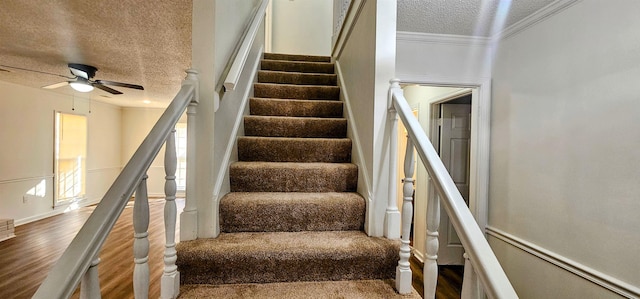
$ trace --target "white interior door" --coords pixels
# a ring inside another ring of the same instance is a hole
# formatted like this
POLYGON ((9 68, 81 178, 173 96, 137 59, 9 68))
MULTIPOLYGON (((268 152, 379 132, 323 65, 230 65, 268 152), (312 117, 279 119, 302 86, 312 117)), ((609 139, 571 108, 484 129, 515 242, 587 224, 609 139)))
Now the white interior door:
MULTIPOLYGON (((458 189, 467 203, 469 205, 470 163, 471 114, 471 104, 440 104, 440 113, 441 117, 440 128, 439 152, 443 163, 452 177, 458 189)), ((464 249, 443 207, 441 205, 441 217, 439 233, 439 239, 440 247, 438 255, 438 264, 447 265, 463 265, 464 261, 463 257, 464 249)))

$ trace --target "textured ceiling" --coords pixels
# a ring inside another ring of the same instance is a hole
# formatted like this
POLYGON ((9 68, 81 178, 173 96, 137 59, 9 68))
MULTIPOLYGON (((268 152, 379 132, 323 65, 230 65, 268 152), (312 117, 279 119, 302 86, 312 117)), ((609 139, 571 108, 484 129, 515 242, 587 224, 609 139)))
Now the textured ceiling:
MULTIPOLYGON (((113 95, 97 89, 82 96, 123 106, 165 106, 179 90, 181 81, 185 76, 185 70, 191 66, 191 26, 192 0, 155 0, 151 1, 129 0, 112 1, 108 0, 2 0, 0 12, 0 64, 69 76, 68 63, 88 64, 99 68, 94 79, 123 82, 143 85, 145 90, 141 91, 119 87, 112 87, 125 94, 113 95), (143 104, 143 100, 150 100, 151 104, 143 104)), ((66 80, 60 77, 1 67, 11 72, 0 71, 0 80, 38 88, 66 80)), ((70 95, 77 94, 68 85, 52 91, 70 95)))
MULTIPOLYGON (((186 70, 191 64, 191 26, 192 4, 191 0, 35 0, 2 0, 0 12, 0 65, 6 65, 63 75, 70 75, 66 63, 79 63, 92 65, 99 69, 94 79, 115 81, 144 85, 145 91, 114 87, 125 94, 113 95, 97 89, 81 96, 122 106, 165 107, 179 89, 186 70), (151 104, 144 104, 143 100, 149 100, 151 104)), ((552 2, 552 0, 398 0, 398 30, 403 31, 489 37, 495 32, 492 28, 500 3, 511 3, 503 27, 507 27, 552 2)), ((61 77, 8 68, 0 67, 0 80, 37 88, 62 81, 61 77)), ((69 95, 80 95, 66 86, 51 91, 69 95)))
POLYGON ((556 0, 398 0, 397 12, 398 16, 397 30, 402 31, 470 36, 489 37, 497 33, 551 3, 556 0), (494 20, 502 20, 503 24, 499 21, 494 20))

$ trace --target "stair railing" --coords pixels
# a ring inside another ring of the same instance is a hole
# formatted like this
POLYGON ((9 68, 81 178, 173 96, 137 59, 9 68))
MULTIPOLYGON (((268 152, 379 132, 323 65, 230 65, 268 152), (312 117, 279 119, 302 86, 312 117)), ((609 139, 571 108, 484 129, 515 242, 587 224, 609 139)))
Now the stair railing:
MULTIPOLYGON (((164 269, 161 281, 161 298, 176 298, 179 293, 179 272, 177 272, 175 242, 177 210, 175 201, 176 189, 175 174, 177 166, 175 139, 175 125, 189 106, 188 116, 193 118, 198 101, 198 86, 197 71, 189 70, 180 90, 114 182, 38 289, 33 298, 69 298, 81 281, 80 298, 100 298, 100 287, 97 268, 100 264, 99 253, 106 239, 134 192, 136 193, 133 211, 134 241, 134 267, 133 282, 135 298, 148 298, 149 288, 149 268, 148 264, 149 244, 148 236, 149 214, 149 207, 146 182, 148 169, 165 143, 164 167, 166 172, 164 219, 166 240, 164 258, 164 269)), ((194 169, 194 161, 190 157, 194 157, 194 147, 188 147, 187 164, 188 169, 194 169)), ((187 177, 187 191, 192 187, 193 177, 187 177)), ((188 131, 193 130, 192 121, 188 120, 188 131)), ((187 199, 186 206, 193 207, 192 200, 187 199)))
MULTIPOLYGON (((447 214, 465 249, 465 266, 462 293, 462 298, 480 298, 478 280, 489 298, 518 298, 516 293, 460 193, 446 168, 417 120, 414 116, 399 84, 400 80, 394 79, 391 83, 389 94, 389 113, 399 116, 407 130, 408 136, 404 167, 401 246, 400 257, 396 274, 396 288, 400 294, 410 293, 412 288, 411 280, 409 236, 413 214, 413 198, 414 148, 425 166, 447 214)), ((437 260, 439 247, 438 238, 438 233, 440 218, 440 203, 437 198, 429 198, 427 205, 427 218, 426 259, 424 263, 424 298, 435 298, 438 270, 437 260)))
POLYGON ((237 47, 237 52, 235 52, 234 58, 228 62, 232 62, 229 67, 228 73, 226 75, 223 84, 225 91, 235 90, 235 87, 238 83, 248 57, 250 53, 251 47, 256 37, 262 23, 265 17, 265 14, 270 0, 262 0, 261 4, 258 7, 248 27, 241 39, 237 47))

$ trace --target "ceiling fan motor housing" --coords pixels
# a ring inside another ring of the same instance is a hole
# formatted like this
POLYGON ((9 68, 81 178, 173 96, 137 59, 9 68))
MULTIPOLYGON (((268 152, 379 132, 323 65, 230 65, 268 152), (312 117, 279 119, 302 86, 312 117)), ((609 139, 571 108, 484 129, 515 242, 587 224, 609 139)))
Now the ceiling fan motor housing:
POLYGON ((69 63, 68 66, 70 69, 71 73, 75 76, 81 77, 86 79, 90 79, 94 77, 97 70, 98 69, 92 66, 81 64, 69 63))

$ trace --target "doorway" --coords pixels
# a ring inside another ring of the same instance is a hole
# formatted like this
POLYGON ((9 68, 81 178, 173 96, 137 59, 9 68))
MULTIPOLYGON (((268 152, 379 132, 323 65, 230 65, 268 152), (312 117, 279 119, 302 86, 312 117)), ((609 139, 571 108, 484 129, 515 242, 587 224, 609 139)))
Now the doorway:
MULTIPOLYGON (((448 147, 447 151, 451 152, 462 160, 454 160, 454 167, 460 170, 453 174, 461 178, 460 183, 467 186, 461 190, 466 200, 472 206, 472 212, 483 229, 484 225, 482 222, 485 216, 486 197, 478 192, 484 192, 485 187, 478 185, 479 170, 486 169, 479 157, 484 157, 483 152, 478 145, 478 120, 489 121, 478 115, 480 110, 478 105, 483 99, 488 101, 488 94, 483 94, 481 86, 466 85, 460 86, 451 85, 447 86, 442 86, 422 84, 404 84, 402 88, 411 108, 417 112, 419 123, 430 139, 436 150, 441 150, 440 143, 441 130, 440 124, 445 120, 440 120, 443 113, 451 113, 448 108, 443 112, 443 107, 453 107, 463 106, 465 118, 456 117, 453 125, 466 127, 466 140, 455 140, 454 148, 448 147)), ((426 209, 429 196, 436 196, 435 188, 431 185, 426 169, 418 158, 416 172, 413 246, 416 257, 423 262, 426 249, 426 209)), ((441 207, 441 222, 439 232, 440 238, 439 263, 448 265, 463 264, 462 254, 463 250, 458 237, 449 222, 445 212, 441 207)), ((398 147, 399 165, 403 163, 405 148, 398 147)), ((403 178, 402 169, 399 169, 398 177, 403 178)), ((407 142, 398 139, 398 146, 407 142)), ((398 134, 399 138, 405 138, 406 134, 398 134)))
POLYGON ((54 206, 73 203, 84 198, 86 186, 86 167, 87 145, 87 117, 83 115, 55 112, 55 135, 54 158, 54 169, 55 181, 54 206))
MULTIPOLYGON (((432 128, 431 141, 467 205, 469 207, 470 170, 471 111, 472 97, 470 89, 467 93, 447 101, 432 104, 432 113, 431 118, 432 128)), ((440 211, 439 241, 440 247, 438 255, 438 265, 464 265, 464 249, 458 236, 449 219, 443 206, 441 204, 440 211)), ((429 198, 439 196, 430 187, 429 198)))

